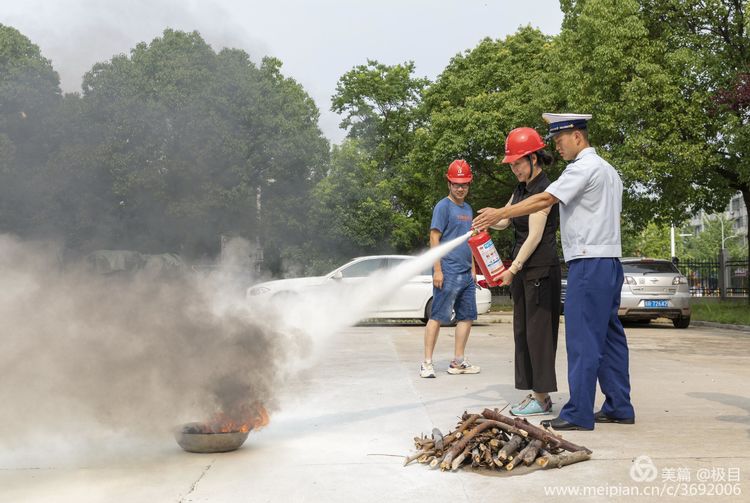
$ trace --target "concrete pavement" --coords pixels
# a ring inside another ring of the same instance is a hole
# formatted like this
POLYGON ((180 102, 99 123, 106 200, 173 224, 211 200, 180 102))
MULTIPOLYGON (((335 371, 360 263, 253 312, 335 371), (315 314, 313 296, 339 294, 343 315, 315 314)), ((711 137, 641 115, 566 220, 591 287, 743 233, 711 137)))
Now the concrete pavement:
MULTIPOLYGON (((733 501, 750 500, 750 395, 750 334, 735 331, 697 328, 679 330, 665 324, 626 327, 631 349, 631 374, 637 418, 636 425, 598 425, 594 432, 565 432, 565 437, 594 451, 592 460, 560 469, 514 472, 503 474, 466 470, 446 474, 418 464, 402 467, 403 456, 411 452, 413 436, 438 426, 444 432, 454 427, 461 412, 504 406, 525 396, 513 387, 513 339, 508 316, 486 317, 473 331, 466 356, 483 369, 479 375, 451 376, 444 372, 452 355, 452 329, 442 328, 436 354, 437 379, 419 379, 417 372, 422 350, 423 326, 404 324, 358 326, 330 338, 324 351, 326 357, 287 385, 280 398, 282 409, 274 414, 268 427, 251 435, 241 450, 222 454, 185 454, 170 438, 125 460, 104 458, 92 463, 55 463, 38 467, 9 463, 0 467, 0 502, 197 502, 448 501, 455 502, 557 500, 602 501, 609 493, 615 501, 650 501, 658 498, 643 492, 685 493, 683 497, 660 497, 667 500, 733 501)), ((568 397, 563 336, 558 351, 558 392, 553 397, 555 414, 568 397)))

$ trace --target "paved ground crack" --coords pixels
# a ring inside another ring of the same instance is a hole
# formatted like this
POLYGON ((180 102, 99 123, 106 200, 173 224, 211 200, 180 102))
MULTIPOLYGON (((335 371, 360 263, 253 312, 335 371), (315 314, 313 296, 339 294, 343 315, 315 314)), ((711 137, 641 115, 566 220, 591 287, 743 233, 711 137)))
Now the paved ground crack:
POLYGON ((185 495, 178 500, 178 503, 185 503, 188 497, 193 493, 196 488, 198 484, 206 474, 212 467, 216 460, 214 458, 203 470, 197 479, 194 481, 189 490, 185 495))

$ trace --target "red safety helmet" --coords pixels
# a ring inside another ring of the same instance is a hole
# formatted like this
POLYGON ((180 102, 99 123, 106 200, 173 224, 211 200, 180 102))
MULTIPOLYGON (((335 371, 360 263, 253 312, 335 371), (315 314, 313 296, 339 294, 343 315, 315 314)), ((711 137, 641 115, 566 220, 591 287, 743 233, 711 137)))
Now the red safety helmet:
POLYGON ((446 176, 450 182, 460 184, 472 182, 473 177, 470 165, 465 160, 459 159, 452 162, 449 166, 446 176))
POLYGON ((542 149, 545 145, 541 137, 533 128, 527 127, 522 127, 512 130, 507 137, 505 147, 505 156, 501 163, 510 163, 520 158, 542 149))

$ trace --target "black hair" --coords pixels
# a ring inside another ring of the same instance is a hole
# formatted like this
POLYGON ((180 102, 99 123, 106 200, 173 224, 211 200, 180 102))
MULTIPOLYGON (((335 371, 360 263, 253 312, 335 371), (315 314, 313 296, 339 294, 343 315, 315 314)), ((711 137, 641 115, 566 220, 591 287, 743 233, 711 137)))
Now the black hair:
POLYGON ((577 127, 572 130, 574 131, 579 131, 582 135, 584 139, 588 144, 589 140, 589 136, 587 127, 577 127))
POLYGON ((548 166, 552 164, 554 160, 553 156, 545 150, 542 149, 535 152, 537 159, 537 163, 541 166, 548 166))

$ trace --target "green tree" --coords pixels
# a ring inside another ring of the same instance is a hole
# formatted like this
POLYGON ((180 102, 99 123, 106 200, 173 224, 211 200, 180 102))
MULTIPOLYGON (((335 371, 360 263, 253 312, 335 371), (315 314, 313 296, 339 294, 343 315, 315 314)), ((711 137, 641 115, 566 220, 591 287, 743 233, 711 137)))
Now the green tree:
MULTIPOLYGON (((361 251, 373 249, 370 243, 380 243, 379 247, 400 250, 410 250, 425 242, 419 231, 419 224, 414 219, 414 201, 421 201, 421 187, 414 185, 407 175, 405 159, 413 147, 415 130, 422 122, 420 107, 422 91, 428 83, 427 79, 414 77, 414 64, 410 62, 389 66, 368 59, 367 64, 357 66, 342 76, 337 85, 336 93, 332 98, 332 110, 344 116, 340 126, 348 131, 348 138, 354 142, 336 153, 340 163, 335 168, 339 174, 346 166, 353 167, 353 172, 364 176, 376 189, 372 192, 360 185, 365 194, 356 198, 356 209, 347 217, 346 232, 342 233, 342 227, 331 229, 333 235, 349 235, 355 228, 361 231, 353 242, 361 243, 361 251), (385 221, 373 227, 373 220, 362 205, 366 202, 385 221), (352 158, 355 150, 357 159, 352 158)), ((323 194, 343 193, 350 195, 352 177, 337 176, 320 188, 323 194)))
POLYGON ((555 75, 558 98, 569 109, 593 114, 591 140, 620 172, 625 185, 624 218, 640 228, 652 220, 662 223, 678 222, 696 208, 716 210, 724 206, 731 192, 724 177, 705 167, 715 162, 715 153, 707 145, 705 130, 710 127, 706 112, 711 103, 709 93, 695 85, 701 71, 694 53, 663 35, 666 27, 655 21, 637 0, 586 0, 561 3, 565 16, 555 59, 561 64, 555 75))
MULTIPOLYGON (((750 3, 746 0, 668 0, 664 1, 641 0, 644 15, 650 22, 649 29, 664 38, 671 47, 692 55, 688 84, 683 88, 708 98, 701 100, 704 121, 699 131, 701 144, 710 157, 705 162, 693 165, 699 178, 718 181, 732 192, 741 191, 746 207, 750 204, 750 3)), ((750 232, 746 237, 747 261, 750 270, 750 232)), ((726 204, 726 196, 718 209, 723 210, 726 204)))
POLYGON ((25 234, 33 229, 38 206, 37 189, 32 183, 46 162, 50 152, 48 119, 59 104, 61 97, 59 78, 49 61, 41 55, 40 49, 16 29, 0 24, 0 229, 25 234))
POLYGON ((747 206, 750 202, 750 41, 749 3, 743 0, 566 0, 561 3, 565 18, 560 36, 561 96, 571 108, 593 112, 595 117, 594 140, 620 170, 629 189, 624 206, 627 219, 641 226, 652 219, 661 222, 680 222, 686 214, 702 209, 714 212, 723 210, 732 194, 740 190, 747 206))
POLYGON ((421 120, 418 113, 422 91, 429 83, 428 79, 414 77, 414 62, 409 62, 388 66, 373 60, 368 60, 367 65, 360 65, 345 73, 338 81, 336 91, 332 99, 332 110, 344 116, 339 127, 348 130, 348 137, 360 140, 362 146, 367 149, 383 171, 392 171, 395 165, 410 149, 414 130, 421 120))
POLYGON ((83 117, 97 126, 98 139, 96 143, 101 167, 112 179, 112 202, 119 224, 113 229, 111 239, 144 250, 169 249, 192 253, 216 253, 220 235, 261 236, 271 263, 279 254, 280 243, 294 241, 304 222, 309 192, 325 169, 328 146, 317 126, 318 110, 299 84, 281 74, 279 60, 265 59, 258 68, 243 51, 228 48, 216 54, 198 34, 166 30, 161 38, 137 45, 129 55, 120 55, 97 65, 83 78, 83 117), (260 191, 264 218, 258 214, 260 191))
POLYGON ((319 183, 315 190, 316 210, 315 219, 326 234, 321 236, 324 243, 336 244, 329 249, 341 259, 347 259, 357 255, 388 252, 392 251, 391 237, 397 223, 391 202, 391 185, 382 175, 376 162, 358 140, 346 140, 342 145, 334 148, 332 154, 331 170, 326 178, 319 183))
MULTIPOLYGON (((457 158, 464 158, 472 166, 475 176, 468 199, 474 208, 505 205, 517 182, 509 169, 499 163, 503 155, 505 138, 509 131, 520 126, 542 127, 541 112, 554 107, 554 98, 548 89, 553 39, 530 27, 522 27, 516 33, 501 40, 484 39, 474 48, 454 57, 433 85, 426 90, 422 107, 426 123, 416 132, 415 147, 409 157, 405 172, 409 184, 426 188, 412 201, 413 213, 421 224, 422 236, 426 237, 432 208, 436 202, 447 194, 445 173, 450 162, 457 158)), ((504 254, 510 253, 511 233, 506 232, 496 236, 496 242, 504 254)), ((554 178, 562 167, 557 165, 550 170, 554 178)))
POLYGON ((682 245, 683 253, 677 256, 681 258, 696 260, 717 260, 722 246, 722 224, 724 229, 724 245, 731 260, 741 260, 747 256, 747 248, 745 243, 744 236, 735 234, 732 228, 732 223, 722 214, 709 217, 704 216, 702 232, 696 233, 688 226, 683 226, 679 233, 691 235, 678 237, 678 244, 682 245))
POLYGON ((559 98, 568 108, 594 113, 592 139, 621 172, 627 187, 626 216, 640 227, 654 218, 660 222, 678 222, 695 210, 721 211, 734 191, 741 191, 748 202, 750 174, 747 152, 750 111, 750 89, 746 76, 750 70, 750 39, 748 35, 747 2, 735 0, 624 0, 570 0, 561 3, 565 18, 560 36, 558 81, 559 98))
MULTIPOLYGON (((645 257, 663 259, 671 259, 670 225, 658 224, 651 222, 641 229, 636 229, 629 225, 624 225, 622 231, 622 250, 623 256, 645 257)), ((676 256, 681 259, 686 258, 681 241, 676 240, 676 256)))

